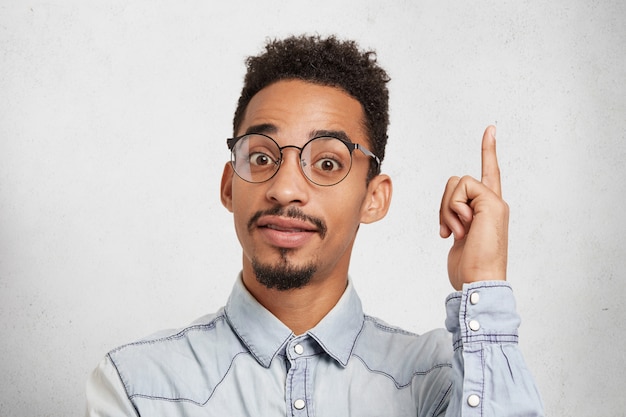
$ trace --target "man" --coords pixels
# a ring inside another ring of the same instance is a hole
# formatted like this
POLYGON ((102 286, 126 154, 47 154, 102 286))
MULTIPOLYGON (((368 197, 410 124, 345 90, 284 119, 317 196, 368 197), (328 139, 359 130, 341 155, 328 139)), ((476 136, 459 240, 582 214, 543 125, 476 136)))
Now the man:
POLYGON ((334 38, 296 37, 268 43, 264 54, 247 59, 248 70, 234 119, 234 137, 228 140, 232 160, 225 166, 221 183, 221 200, 233 214, 236 232, 243 251, 243 268, 225 308, 181 330, 162 333, 111 351, 93 374, 87 387, 88 415, 97 416, 488 416, 533 416, 542 414, 539 396, 516 345, 518 320, 511 291, 506 281, 508 208, 501 195, 493 126, 483 136, 482 179, 450 178, 441 205, 441 237, 455 236, 448 260, 449 278, 456 291, 446 300, 448 333, 441 329, 418 337, 364 314, 348 274, 351 252, 360 224, 378 221, 386 215, 392 194, 391 178, 379 173, 387 139, 388 111, 387 76, 370 52, 361 52, 353 42, 342 42, 334 38))

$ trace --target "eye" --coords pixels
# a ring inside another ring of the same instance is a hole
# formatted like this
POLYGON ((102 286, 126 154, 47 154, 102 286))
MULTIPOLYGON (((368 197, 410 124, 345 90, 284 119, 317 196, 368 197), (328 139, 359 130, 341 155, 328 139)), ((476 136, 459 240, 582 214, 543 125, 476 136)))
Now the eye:
POLYGON ((320 171, 329 172, 341 170, 344 166, 340 162, 332 158, 326 157, 328 158, 322 158, 317 160, 313 166, 320 171))
POLYGON ((272 157, 262 152, 254 152, 249 155, 248 159, 250 164, 257 166, 265 166, 274 163, 274 164, 277 162, 272 159, 272 157))

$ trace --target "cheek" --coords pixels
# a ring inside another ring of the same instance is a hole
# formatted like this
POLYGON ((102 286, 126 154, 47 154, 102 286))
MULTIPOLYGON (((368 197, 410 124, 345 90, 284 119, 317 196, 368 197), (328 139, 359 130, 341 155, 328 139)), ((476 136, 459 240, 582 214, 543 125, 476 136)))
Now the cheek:
POLYGON ((252 215, 252 211, 255 206, 253 203, 252 192, 241 187, 237 184, 233 184, 232 207, 233 218, 236 232, 240 240, 247 234, 247 224, 252 215))
POLYGON ((259 185, 251 184, 245 182, 239 179, 235 179, 233 183, 232 198, 234 211, 243 212, 252 210, 255 205, 258 205, 263 198, 263 191, 259 185))
POLYGON ((331 210, 327 210, 327 220, 329 223, 329 230, 331 225, 336 230, 349 235, 355 234, 360 224, 360 216, 363 197, 361 194, 357 195, 349 192, 346 192, 338 196, 335 201, 340 202, 329 206, 331 210))

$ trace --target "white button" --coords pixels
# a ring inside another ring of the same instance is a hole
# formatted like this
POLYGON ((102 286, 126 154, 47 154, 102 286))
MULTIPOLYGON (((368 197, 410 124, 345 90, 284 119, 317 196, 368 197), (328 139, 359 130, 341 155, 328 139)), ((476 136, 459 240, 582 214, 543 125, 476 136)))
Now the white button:
POLYGON ((477 304, 479 302, 480 296, 478 292, 472 292, 470 296, 470 303, 473 305, 477 304))
POLYGON ((302 345, 298 344, 294 346, 294 350, 296 354, 301 355, 304 353, 304 349, 302 345))
POLYGON ((469 396, 467 400, 468 405, 472 407, 477 407, 480 403, 480 398, 478 395, 474 394, 473 394, 469 396))
POLYGON ((305 406, 305 401, 301 399, 299 399, 294 402, 294 407, 299 410, 303 409, 305 406))
POLYGON ((480 325, 478 321, 475 320, 471 320, 469 323, 469 325, 470 329, 474 331, 478 331, 480 329, 480 325))

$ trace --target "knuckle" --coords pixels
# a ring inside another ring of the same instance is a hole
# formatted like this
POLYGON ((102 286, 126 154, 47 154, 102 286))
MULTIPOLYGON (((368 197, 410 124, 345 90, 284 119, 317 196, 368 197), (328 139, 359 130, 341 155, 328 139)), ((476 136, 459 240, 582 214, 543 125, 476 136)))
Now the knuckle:
POLYGON ((499 212, 505 215, 507 215, 509 214, 510 208, 507 202, 501 199, 499 199, 497 203, 497 207, 499 212))

